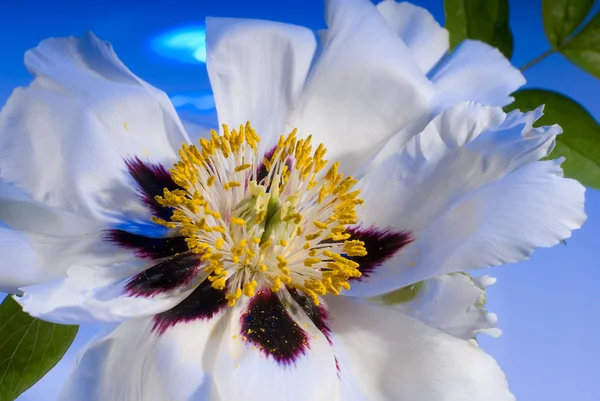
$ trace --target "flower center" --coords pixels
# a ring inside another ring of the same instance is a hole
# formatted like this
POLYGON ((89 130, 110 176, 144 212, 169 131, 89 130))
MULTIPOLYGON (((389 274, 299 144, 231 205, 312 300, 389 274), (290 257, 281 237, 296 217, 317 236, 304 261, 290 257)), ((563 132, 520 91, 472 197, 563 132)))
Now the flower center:
POLYGON ((178 230, 185 236, 189 249, 199 255, 206 264, 204 270, 213 288, 227 291, 226 297, 232 307, 242 295, 252 297, 258 289, 269 287, 275 293, 286 285, 304 292, 318 305, 320 296, 328 293, 339 294, 341 290, 350 288, 348 279, 361 276, 357 263, 347 257, 367 255, 363 242, 350 239, 345 227, 357 223, 355 206, 362 203, 359 190, 351 191, 357 180, 338 173, 338 163, 334 163, 323 173, 328 161, 323 159, 326 150, 321 143, 313 152, 311 137, 297 140, 295 130, 286 137, 281 136, 276 148, 259 163, 257 146, 260 138, 247 123, 238 130, 231 130, 224 124, 221 137, 213 129, 211 139, 200 139, 200 149, 192 145, 183 145, 179 152, 181 158, 171 170, 172 180, 183 189, 171 191, 165 188, 163 195, 155 198, 161 205, 174 209, 170 222, 154 217, 156 223, 178 230))

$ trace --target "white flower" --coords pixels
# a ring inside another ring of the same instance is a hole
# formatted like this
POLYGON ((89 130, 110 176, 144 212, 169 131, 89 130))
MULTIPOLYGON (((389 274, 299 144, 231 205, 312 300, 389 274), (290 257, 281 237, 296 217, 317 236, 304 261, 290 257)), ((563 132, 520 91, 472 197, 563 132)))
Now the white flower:
POLYGON ((504 114, 500 108, 524 79, 494 48, 468 41, 449 56, 447 34, 424 9, 387 0, 376 7, 364 0, 332 0, 325 2, 328 28, 319 47, 311 30, 281 23, 228 19, 207 20, 207 63, 220 122, 230 126, 194 149, 167 96, 133 75, 117 58, 110 46, 93 37, 49 39, 25 54, 26 65, 36 78, 29 87, 16 90, 0 114, 0 205, 1 236, 0 285, 9 292, 21 287, 20 303, 31 315, 61 323, 112 322, 105 334, 84 350, 59 399, 64 401, 263 400, 299 400, 504 401, 513 399, 497 363, 469 340, 494 326, 494 319, 480 306, 483 284, 452 273, 523 260, 537 247, 553 246, 583 224, 584 187, 564 177, 557 161, 538 161, 550 152, 559 127, 532 128, 542 112, 504 114), (391 307, 366 300, 412 284, 422 287, 409 303, 391 307))

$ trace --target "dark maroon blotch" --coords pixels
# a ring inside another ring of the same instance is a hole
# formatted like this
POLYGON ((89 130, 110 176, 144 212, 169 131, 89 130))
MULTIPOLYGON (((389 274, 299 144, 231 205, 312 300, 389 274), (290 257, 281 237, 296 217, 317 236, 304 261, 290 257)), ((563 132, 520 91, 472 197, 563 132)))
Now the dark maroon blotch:
POLYGON ((136 256, 141 258, 158 259, 168 257, 187 252, 189 249, 184 236, 170 237, 154 238, 128 232, 128 231, 117 229, 106 230, 106 236, 108 240, 122 247, 134 250, 136 256))
MULTIPOLYGON (((333 346, 333 342, 331 336, 331 331, 327 325, 328 313, 327 309, 321 305, 316 306, 311 298, 304 293, 293 288, 287 287, 288 291, 293 298, 303 310, 313 323, 323 334, 331 346, 333 346)), ((339 378, 340 370, 340 366, 336 355, 334 354, 336 368, 339 378)))
POLYGON ((163 190, 166 188, 171 191, 181 188, 173 181, 169 172, 163 165, 145 162, 136 157, 134 158, 125 160, 126 165, 132 178, 136 181, 139 190, 139 194, 142 198, 147 206, 152 210, 154 215, 168 221, 172 214, 172 209, 161 205, 155 200, 155 196, 159 195, 163 195, 163 190))
POLYGON ((170 258, 149 268, 135 276, 125 285, 125 292, 130 295, 138 297, 151 297, 174 289, 187 284, 196 276, 201 265, 198 255, 189 252, 177 255, 170 258))
POLYGON ((176 306, 169 310, 161 313, 154 316, 154 324, 153 331, 162 334, 169 328, 174 326, 179 323, 197 320, 207 320, 212 318, 222 309, 227 306, 227 301, 225 298, 226 291, 214 289, 208 280, 204 280, 189 296, 176 306))
POLYGON ((263 290, 253 297, 246 311, 241 318, 242 334, 247 341, 255 345, 266 355, 271 357, 280 364, 287 366, 293 365, 300 356, 305 354, 309 346, 307 334, 288 313, 276 294, 269 290, 263 290))
POLYGON ((409 232, 394 232, 388 229, 382 230, 373 227, 366 229, 358 227, 351 227, 346 230, 351 234, 351 239, 363 241, 368 255, 357 257, 347 257, 360 265, 358 269, 362 273, 362 277, 355 278, 359 280, 368 276, 378 267, 414 240, 409 232))
POLYGON ((321 305, 317 306, 310 297, 309 297, 302 292, 288 286, 288 291, 292 297, 298 304, 313 323, 325 336, 331 344, 330 334, 330 330, 327 325, 328 311, 321 305))

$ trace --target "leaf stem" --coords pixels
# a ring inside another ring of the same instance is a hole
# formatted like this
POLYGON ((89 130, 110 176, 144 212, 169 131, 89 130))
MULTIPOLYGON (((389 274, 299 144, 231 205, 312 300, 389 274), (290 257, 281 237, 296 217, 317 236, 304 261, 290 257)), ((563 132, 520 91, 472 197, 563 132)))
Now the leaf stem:
POLYGON ((538 63, 546 58, 558 50, 555 48, 551 48, 537 57, 527 63, 520 68, 520 71, 523 72, 538 63))

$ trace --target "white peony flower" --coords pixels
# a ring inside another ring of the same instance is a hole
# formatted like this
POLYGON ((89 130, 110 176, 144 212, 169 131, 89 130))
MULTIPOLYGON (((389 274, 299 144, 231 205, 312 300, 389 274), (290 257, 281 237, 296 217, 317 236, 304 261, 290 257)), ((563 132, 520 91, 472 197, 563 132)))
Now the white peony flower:
POLYGON ((26 66, 36 77, 29 87, 16 90, 0 114, 0 242, 0 284, 3 290, 24 292, 18 300, 32 316, 60 323, 108 322, 106 332, 84 350, 59 399, 64 401, 295 400, 505 401, 514 399, 496 362, 470 341, 479 331, 494 331, 495 319, 482 308, 483 289, 488 283, 454 273, 526 259, 535 248, 553 246, 584 222, 584 187, 563 177, 558 161, 541 161, 550 151, 560 127, 532 128, 542 111, 506 114, 498 107, 510 101, 509 94, 523 84, 523 78, 498 51, 478 42, 466 42, 449 56, 447 34, 426 11, 408 4, 385 1, 376 7, 366 0, 326 0, 327 29, 319 46, 311 30, 281 23, 230 19, 207 20, 207 63, 220 123, 229 125, 194 148, 166 95, 130 73, 110 47, 93 36, 46 40, 25 55, 26 66), (409 285, 415 293, 402 305, 385 306, 386 293, 409 285))

